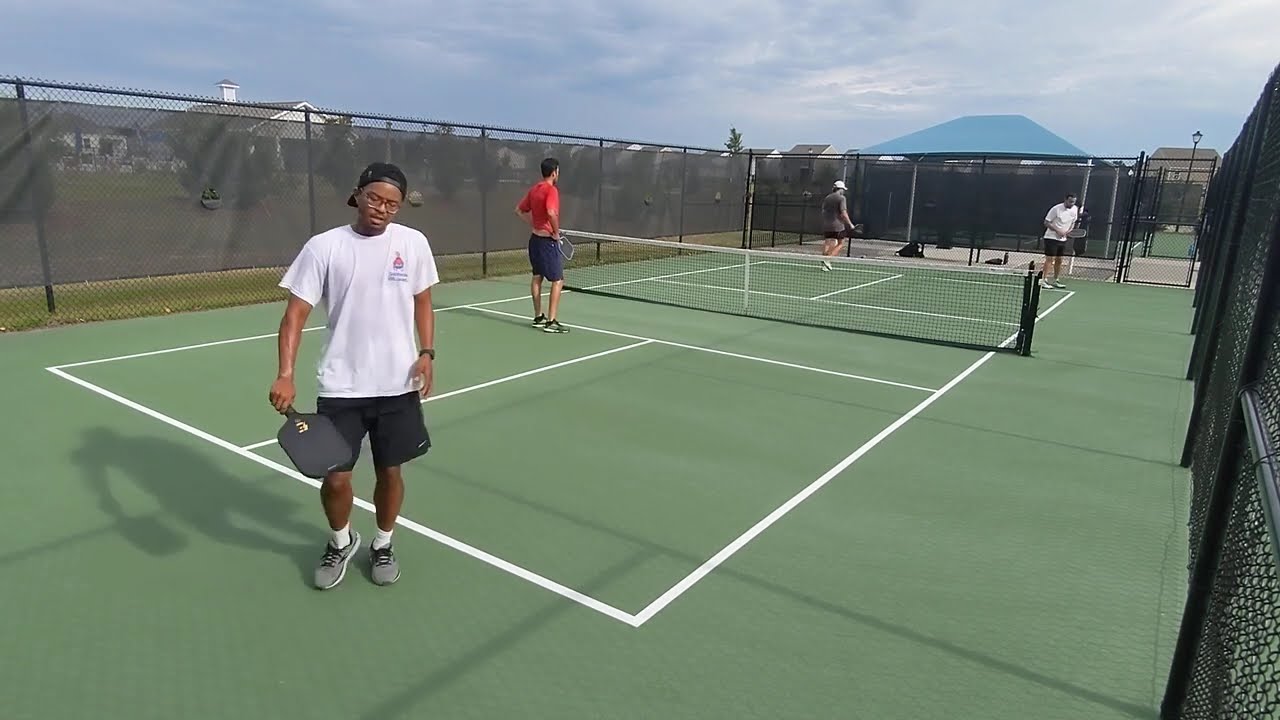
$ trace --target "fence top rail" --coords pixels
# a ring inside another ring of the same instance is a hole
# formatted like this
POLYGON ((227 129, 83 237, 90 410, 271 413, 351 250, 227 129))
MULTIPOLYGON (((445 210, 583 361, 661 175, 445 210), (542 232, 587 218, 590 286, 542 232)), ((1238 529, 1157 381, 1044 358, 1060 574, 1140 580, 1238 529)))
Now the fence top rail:
POLYGON ((1260 397, 1254 388, 1246 388, 1241 392, 1240 403, 1245 424, 1246 438, 1254 466, 1260 501, 1265 516, 1273 553, 1273 558, 1280 569, 1280 463, 1271 444, 1260 405, 1260 397))
MULTIPOLYGON (((709 148, 696 146, 567 133, 487 124, 464 123, 419 117, 348 111, 308 104, 316 114, 356 118, 386 122, 444 126, 469 130, 531 135, 619 145, 636 145, 653 148, 666 148, 695 152, 746 156, 748 151, 734 153, 724 148, 709 148)), ((101 85, 68 83, 16 76, 0 75, 0 84, 5 84, 99 94, 172 101, 204 105, 217 105, 279 111, 283 107, 278 103, 257 103, 250 101, 228 101, 217 97, 113 87, 101 85)))

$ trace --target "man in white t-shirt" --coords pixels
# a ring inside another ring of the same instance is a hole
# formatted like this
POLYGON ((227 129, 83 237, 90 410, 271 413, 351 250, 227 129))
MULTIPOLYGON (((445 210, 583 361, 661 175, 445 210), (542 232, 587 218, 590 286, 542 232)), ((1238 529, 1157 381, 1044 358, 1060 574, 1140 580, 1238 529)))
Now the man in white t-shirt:
POLYGON ((1045 261, 1041 283, 1044 288, 1061 288, 1066 287, 1060 281, 1062 261, 1066 251, 1068 234, 1075 226, 1077 219, 1076 197, 1074 193, 1068 193, 1062 202, 1050 208, 1043 221, 1045 229, 1043 239, 1045 250, 1045 261), (1051 264, 1053 280, 1050 282, 1051 264))
POLYGON ((378 585, 389 585, 399 579, 399 568, 390 540, 405 492, 400 466, 426 453, 431 444, 420 404, 432 387, 434 316, 430 289, 440 280, 428 239, 418 230, 392 222, 405 196, 408 181, 397 166, 373 162, 361 175, 347 205, 357 208, 356 221, 310 237, 279 284, 291 292, 279 330, 279 369, 268 399, 282 413, 295 400, 294 368, 302 330, 313 307, 323 302, 327 316, 327 337, 317 369, 318 389, 316 412, 330 417, 353 450, 353 461, 322 479, 321 500, 332 533, 315 574, 315 586, 324 590, 339 584, 360 542, 360 534, 349 528, 353 503, 352 472, 364 438, 368 434, 376 479, 374 494, 377 532, 370 546, 371 576, 378 585))

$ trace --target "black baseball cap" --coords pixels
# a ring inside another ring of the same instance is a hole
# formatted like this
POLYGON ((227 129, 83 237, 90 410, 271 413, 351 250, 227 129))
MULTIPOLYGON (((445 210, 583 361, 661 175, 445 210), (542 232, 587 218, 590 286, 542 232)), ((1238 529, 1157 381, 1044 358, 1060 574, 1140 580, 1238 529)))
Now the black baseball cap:
MULTIPOLYGON (((374 162, 367 166, 361 174, 356 186, 357 190, 375 182, 384 182, 394 185, 399 188, 403 196, 407 194, 407 181, 406 177, 400 168, 394 164, 382 162, 374 162)), ((352 207, 358 207, 354 191, 349 199, 347 204, 352 207)))

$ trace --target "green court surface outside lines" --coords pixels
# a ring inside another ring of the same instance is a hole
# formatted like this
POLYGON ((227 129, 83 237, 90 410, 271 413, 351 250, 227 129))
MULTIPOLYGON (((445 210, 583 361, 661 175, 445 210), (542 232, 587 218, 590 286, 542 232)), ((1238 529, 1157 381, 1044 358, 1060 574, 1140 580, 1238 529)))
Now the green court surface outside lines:
MULTIPOLYGON (((530 376, 652 346, 664 346, 759 363, 799 372, 811 372, 898 388, 905 392, 926 393, 926 397, 741 534, 637 612, 624 611, 587 594, 402 516, 397 522, 405 528, 633 628, 641 627, 745 546, 986 363, 995 353, 987 352, 940 387, 933 388, 748 355, 612 330, 569 324, 575 331, 599 334, 628 341, 614 347, 501 377, 430 397, 428 403, 520 380, 530 376)), ((272 338, 275 334, 265 334, 52 366, 45 369, 68 381, 274 471, 317 488, 320 482, 300 475, 292 468, 253 451, 271 445, 271 440, 239 445, 68 372, 72 369, 272 338)), ((452 310, 473 310, 492 315, 526 319, 494 308, 505 303, 528 300, 527 295, 442 308, 441 312, 452 310)), ((1039 315, 1041 320, 1073 296, 1069 292, 1039 315)), ((357 497, 356 505, 372 513, 372 504, 357 497)))

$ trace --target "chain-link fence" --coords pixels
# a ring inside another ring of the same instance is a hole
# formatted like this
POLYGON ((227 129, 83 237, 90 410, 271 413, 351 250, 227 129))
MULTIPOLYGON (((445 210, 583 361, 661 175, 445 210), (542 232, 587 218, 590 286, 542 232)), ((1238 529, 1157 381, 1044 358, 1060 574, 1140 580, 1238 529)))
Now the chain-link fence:
POLYGON ((1274 454, 1280 446, 1280 69, 1279 65, 1208 190, 1202 234, 1205 279, 1195 294, 1194 346, 1188 376, 1197 382, 1182 464, 1191 468, 1192 490, 1189 524, 1191 578, 1180 633, 1162 709, 1163 719, 1280 718, 1280 528, 1280 462, 1274 454))
POLYGON ((1216 166, 1216 158, 1200 157, 1174 167, 1145 157, 1060 159, 983 156, 905 158, 858 155, 775 154, 757 159, 747 246, 756 247, 819 245, 823 235, 821 204, 836 179, 845 180, 851 219, 863 226, 860 236, 845 246, 848 256, 880 257, 915 251, 932 260, 970 265, 1039 262, 1043 257, 1043 217, 1070 192, 1075 194, 1081 208, 1080 234, 1070 240, 1068 273, 1077 278, 1191 286, 1197 261, 1194 239, 1204 186, 1216 166))
POLYGON ((397 162, 407 174, 411 191, 396 220, 422 230, 430 239, 444 279, 454 280, 528 271, 525 254, 528 232, 513 210, 548 156, 560 159, 563 225, 580 230, 738 246, 745 217, 746 157, 719 150, 648 144, 319 109, 304 103, 263 104, 0 78, 0 330, 283 300, 277 282, 308 236, 352 220, 346 200, 362 167, 374 160, 397 162))

